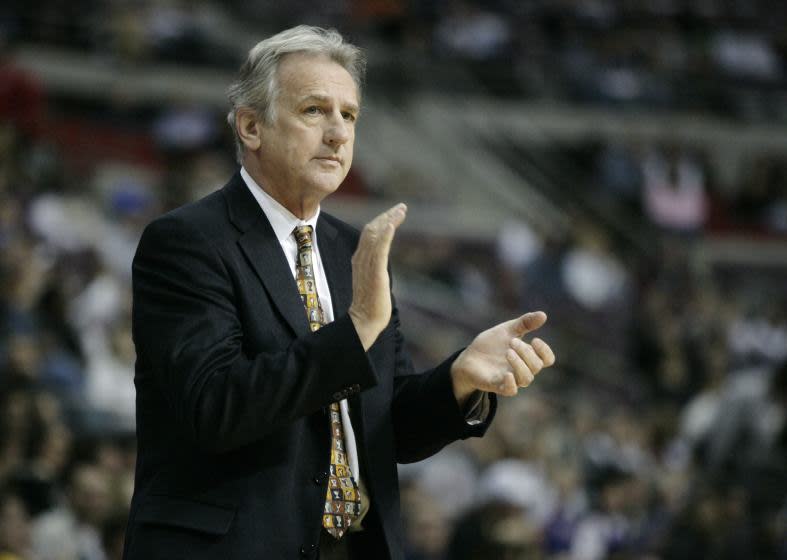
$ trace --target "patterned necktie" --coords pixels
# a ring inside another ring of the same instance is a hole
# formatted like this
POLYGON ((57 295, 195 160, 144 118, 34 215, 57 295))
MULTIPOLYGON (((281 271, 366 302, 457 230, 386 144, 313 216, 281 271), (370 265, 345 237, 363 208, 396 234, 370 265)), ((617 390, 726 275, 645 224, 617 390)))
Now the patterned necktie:
MULTIPOLYGON (((344 436, 339 403, 335 402, 330 405, 330 421, 331 441, 330 474, 323 516, 323 526, 329 534, 338 539, 342 537, 351 524, 361 514, 361 497, 359 488, 349 466, 344 443, 344 436)), ((300 226, 295 228, 294 233, 298 245, 297 274, 298 289, 305 307, 311 330, 315 331, 325 324, 324 314, 317 293, 312 261, 312 226, 300 226)))

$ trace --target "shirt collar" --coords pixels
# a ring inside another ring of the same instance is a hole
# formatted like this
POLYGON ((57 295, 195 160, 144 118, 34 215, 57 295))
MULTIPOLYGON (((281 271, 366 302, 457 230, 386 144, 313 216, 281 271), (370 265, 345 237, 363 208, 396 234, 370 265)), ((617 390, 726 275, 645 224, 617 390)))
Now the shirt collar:
POLYGON ((292 234, 296 226, 310 225, 316 232, 316 226, 320 211, 320 206, 313 216, 307 220, 303 220, 293 214, 285 207, 260 187, 242 165, 240 172, 241 176, 268 219, 280 244, 283 244, 292 234))

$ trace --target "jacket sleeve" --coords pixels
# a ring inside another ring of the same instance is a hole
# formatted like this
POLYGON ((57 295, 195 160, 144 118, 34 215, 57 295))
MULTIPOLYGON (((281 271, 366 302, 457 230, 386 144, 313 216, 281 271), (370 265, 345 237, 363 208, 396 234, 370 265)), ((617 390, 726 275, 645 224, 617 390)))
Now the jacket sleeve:
POLYGON ((454 396, 450 372, 451 366, 459 353, 455 353, 433 369, 420 373, 415 371, 409 355, 404 346, 404 341, 399 329, 398 311, 394 305, 393 320, 396 333, 396 365, 394 383, 393 417, 397 463, 417 462, 431 456, 455 440, 483 436, 495 415, 497 403, 496 396, 492 394, 488 395, 489 403, 488 412, 481 422, 469 423, 466 412, 461 409, 454 396))
POLYGON ((375 386, 378 381, 350 319, 346 315, 315 332, 299 336, 285 349, 248 356, 243 350, 243 336, 231 274, 214 246, 203 232, 182 218, 170 214, 152 222, 144 232, 133 263, 133 334, 137 352, 137 387, 152 388, 163 395, 183 436, 204 450, 215 452, 229 451, 263 437, 280 427, 312 413, 334 400, 333 395, 350 387, 361 390, 375 386))

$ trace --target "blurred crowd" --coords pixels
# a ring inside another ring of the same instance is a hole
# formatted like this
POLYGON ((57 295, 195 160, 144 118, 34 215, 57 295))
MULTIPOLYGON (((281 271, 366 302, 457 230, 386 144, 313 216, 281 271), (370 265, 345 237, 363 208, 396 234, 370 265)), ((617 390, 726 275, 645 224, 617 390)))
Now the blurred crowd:
POLYGON ((119 67, 145 63, 193 63, 235 69, 242 54, 238 38, 301 23, 334 26, 370 47, 386 69, 369 77, 405 92, 413 85, 450 91, 479 88, 489 94, 632 107, 687 109, 758 121, 785 121, 784 100, 787 8, 778 0, 484 0, 338 0, 275 2, 216 2, 212 0, 155 0, 119 2, 40 0, 35 2, 10 1, 0 11, 8 34, 15 40, 75 48, 119 67), (462 72, 443 71, 447 61, 461 61, 462 72), (425 79, 412 71, 430 67, 425 79))
MULTIPOLYGON (((443 356, 457 340, 521 309, 544 309, 550 316, 546 337, 554 341, 560 364, 517 398, 501 400, 497 418, 485 439, 455 444, 431 460, 401 467, 408 560, 478 559, 787 558, 787 295, 784 262, 698 258, 698 247, 714 235, 734 233, 756 244, 782 240, 787 232, 787 156, 777 152, 754 153, 742 163, 729 188, 718 188, 718 159, 687 143, 676 130, 674 142, 649 145, 611 140, 554 145, 545 156, 575 162, 575 190, 547 183, 545 193, 571 217, 567 232, 538 232, 524 222, 503 223, 493 242, 402 234, 395 245, 394 267, 401 276, 403 318, 415 361, 423 366, 443 356), (621 234, 616 225, 627 220, 640 224, 636 238, 621 234), (585 196, 603 202, 604 213, 575 203, 585 196), (461 331, 452 339, 437 324, 458 323, 461 331), (462 317, 447 315, 445 301, 461 304, 462 317), (418 287, 418 297, 407 297, 408 285, 418 287)), ((184 101, 158 108, 121 97, 88 97, 53 91, 0 50, 0 560, 107 560, 119 557, 134 471, 134 349, 130 334, 130 264, 142 227, 157 215, 221 186, 234 170, 232 142, 220 111, 184 101)), ((779 3, 709 0, 515 2, 331 0, 309 10, 306 2, 220 3, 204 1, 68 2, 6 3, 0 10, 0 35, 5 46, 38 44, 83 52, 117 65, 180 63, 234 69, 242 54, 231 33, 240 20, 274 30, 298 22, 336 26, 370 45, 370 87, 391 85, 381 70, 390 64, 377 48, 405 57, 424 54, 436 65, 468 71, 490 95, 533 96, 555 101, 719 113, 733 122, 782 121, 787 113, 787 87, 784 78, 787 31, 779 3)), ((361 170, 354 170, 345 188, 358 198, 374 196, 361 170)), ((419 81, 403 73, 400 88, 419 81)))
MULTIPOLYGON (((787 553, 787 320, 783 268, 763 274, 746 265, 709 274, 691 272, 684 239, 653 237, 653 254, 625 261, 599 230, 583 225, 572 242, 543 248, 512 267, 511 230, 499 241, 499 253, 484 260, 469 258, 446 279, 443 270, 460 255, 479 255, 475 247, 458 247, 433 253, 432 278, 452 285, 461 300, 478 308, 481 300, 495 309, 547 309, 562 363, 519 397, 501 400, 498 418, 484 439, 453 446, 430 461, 400 469, 407 489, 403 504, 411 541, 411 558, 577 558, 784 558, 787 553), (516 280, 499 287, 504 278, 516 280)), ((427 330, 420 330, 417 340, 431 345, 427 330)))

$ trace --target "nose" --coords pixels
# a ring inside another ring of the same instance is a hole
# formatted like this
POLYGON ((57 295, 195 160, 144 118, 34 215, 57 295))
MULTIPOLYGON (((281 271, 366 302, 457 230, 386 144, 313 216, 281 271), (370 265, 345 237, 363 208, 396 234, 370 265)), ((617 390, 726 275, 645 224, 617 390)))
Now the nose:
POLYGON ((326 127, 324 133, 324 139, 327 144, 334 146, 339 146, 349 141, 351 137, 350 133, 349 126, 340 112, 335 112, 326 122, 326 127))

